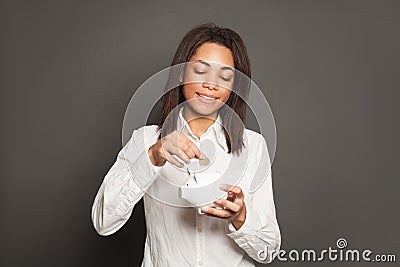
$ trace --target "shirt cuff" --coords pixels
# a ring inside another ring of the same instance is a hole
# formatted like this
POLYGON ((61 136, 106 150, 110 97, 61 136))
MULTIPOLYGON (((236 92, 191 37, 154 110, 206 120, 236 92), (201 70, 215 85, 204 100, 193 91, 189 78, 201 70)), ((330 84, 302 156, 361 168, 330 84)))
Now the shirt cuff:
POLYGON ((152 166, 156 174, 157 173, 158 173, 163 166, 155 166, 151 161, 149 157, 148 152, 149 148, 154 144, 151 144, 145 147, 146 161, 148 165, 152 166))
POLYGON ((147 150, 144 150, 139 156, 136 160, 135 163, 130 166, 129 169, 131 177, 142 190, 147 190, 151 185, 157 177, 159 170, 163 167, 156 166, 152 164, 149 158, 147 150))
POLYGON ((242 226, 237 230, 231 222, 228 223, 228 227, 229 231, 228 236, 233 239, 238 240, 245 238, 247 236, 252 236, 256 234, 257 230, 258 220, 259 222, 258 217, 256 213, 250 208, 246 206, 246 218, 242 226))

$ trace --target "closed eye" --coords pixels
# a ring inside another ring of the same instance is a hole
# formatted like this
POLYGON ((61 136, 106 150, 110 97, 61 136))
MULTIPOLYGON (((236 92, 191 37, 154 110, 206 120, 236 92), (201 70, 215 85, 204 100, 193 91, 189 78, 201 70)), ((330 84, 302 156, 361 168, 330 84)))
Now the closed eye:
POLYGON ((204 74, 206 73, 203 71, 201 71, 194 69, 194 72, 197 74, 201 74, 199 75, 204 74))

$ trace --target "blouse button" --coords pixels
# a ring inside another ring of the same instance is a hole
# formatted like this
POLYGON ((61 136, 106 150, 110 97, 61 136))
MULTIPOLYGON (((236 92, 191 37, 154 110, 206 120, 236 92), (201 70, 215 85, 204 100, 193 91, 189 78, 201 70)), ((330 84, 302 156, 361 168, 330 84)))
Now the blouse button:
POLYGON ((202 232, 202 228, 200 227, 198 227, 197 230, 198 232, 202 232))

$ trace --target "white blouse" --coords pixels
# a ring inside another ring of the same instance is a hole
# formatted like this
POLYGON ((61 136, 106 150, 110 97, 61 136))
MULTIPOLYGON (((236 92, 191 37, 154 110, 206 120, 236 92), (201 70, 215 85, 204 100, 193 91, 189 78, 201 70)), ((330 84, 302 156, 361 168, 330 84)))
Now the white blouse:
MULTIPOLYGON (((265 139, 259 134, 253 131, 245 129, 248 145, 248 163, 243 175, 237 185, 243 190, 246 207, 246 220, 240 229, 236 230, 232 224, 226 220, 199 214, 195 208, 179 206, 179 201, 174 202, 170 196, 163 195, 161 183, 165 178, 165 172, 175 179, 173 183, 178 185, 181 177, 184 181, 186 176, 167 162, 162 168, 152 165, 148 156, 148 148, 157 141, 158 134, 156 125, 142 127, 134 131, 131 138, 118 154, 116 161, 106 175, 95 198, 92 208, 92 219, 94 227, 99 234, 104 236, 113 234, 123 226, 129 218, 136 203, 143 197, 147 231, 142 267, 158 267, 169 266, 173 267, 188 266, 224 266, 235 267, 255 266, 252 259, 262 263, 270 263, 276 254, 270 252, 278 252, 281 244, 281 237, 275 211, 275 206, 273 198, 272 180, 271 171, 255 191, 251 189, 251 184, 256 175, 257 164, 264 164, 261 160, 261 150, 267 150, 265 139), (164 179, 159 176, 162 172, 164 179)), ((212 140, 217 148, 217 158, 225 160, 215 160, 211 166, 222 169, 226 168, 226 158, 235 156, 228 154, 224 134, 220 125, 220 116, 199 139, 194 135, 184 119, 181 112, 178 121, 178 127, 190 140, 199 145, 202 140, 207 139, 212 140)))

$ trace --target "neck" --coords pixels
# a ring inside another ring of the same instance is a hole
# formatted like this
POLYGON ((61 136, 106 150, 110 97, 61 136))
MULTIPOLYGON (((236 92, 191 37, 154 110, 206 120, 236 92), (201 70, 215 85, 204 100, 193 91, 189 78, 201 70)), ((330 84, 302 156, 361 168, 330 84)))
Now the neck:
POLYGON ((202 115, 187 107, 186 106, 183 110, 183 114, 182 114, 185 120, 187 121, 190 128, 195 136, 199 138, 202 134, 206 132, 209 127, 214 123, 217 117, 218 113, 218 112, 208 115, 202 115))

